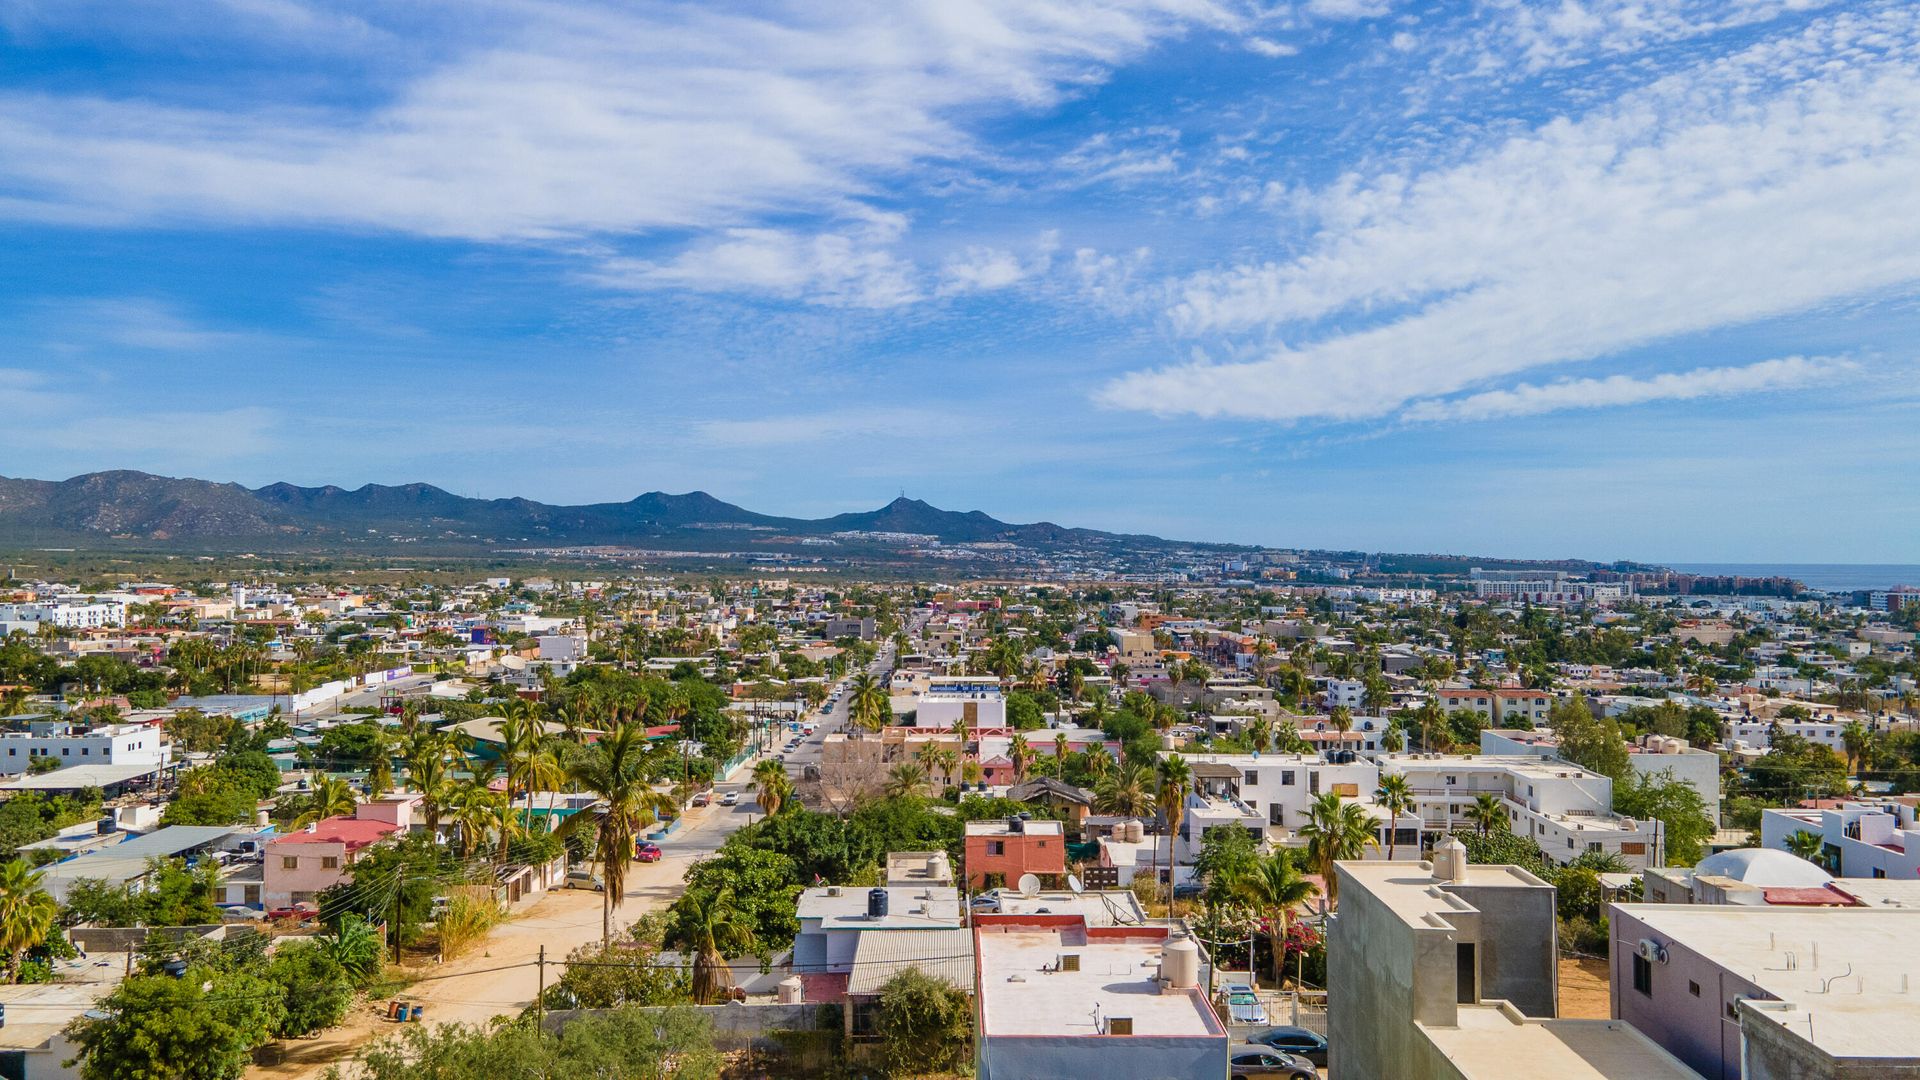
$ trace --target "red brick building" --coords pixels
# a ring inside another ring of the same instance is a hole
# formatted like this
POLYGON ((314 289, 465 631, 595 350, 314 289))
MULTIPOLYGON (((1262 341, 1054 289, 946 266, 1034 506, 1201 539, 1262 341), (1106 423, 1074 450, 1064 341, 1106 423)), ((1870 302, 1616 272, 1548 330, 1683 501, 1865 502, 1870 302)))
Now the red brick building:
POLYGON ((1018 817, 968 822, 964 838, 964 867, 969 890, 984 888, 990 876, 997 876, 1001 883, 1013 887, 1024 874, 1033 873, 1045 880, 1051 875, 1055 882, 1066 873, 1065 828, 1060 821, 1023 819, 1018 817))

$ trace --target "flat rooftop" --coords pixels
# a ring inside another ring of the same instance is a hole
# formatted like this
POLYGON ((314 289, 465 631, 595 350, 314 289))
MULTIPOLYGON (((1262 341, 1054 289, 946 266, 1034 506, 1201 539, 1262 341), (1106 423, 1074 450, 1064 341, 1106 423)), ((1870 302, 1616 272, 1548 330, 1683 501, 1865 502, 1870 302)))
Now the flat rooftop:
POLYGON ((828 886, 805 889, 798 898, 796 915, 800 920, 818 919, 822 930, 930 929, 963 926, 960 896, 956 888, 924 885, 886 887, 888 898, 887 916, 872 919, 867 914, 869 888, 836 886, 838 895, 833 895, 828 886))
POLYGON ((1500 770, 1539 779, 1565 778, 1600 779, 1599 775, 1567 762, 1527 754, 1495 755, 1462 754, 1432 755, 1402 753, 1382 755, 1377 759, 1384 771, 1465 772, 1500 770))
POLYGON ((1835 1058, 1911 1058, 1915 1055, 1914 1020, 1920 1009, 1910 985, 1912 972, 1920 969, 1920 910, 1905 908, 1807 908, 1638 904, 1619 907, 1655 934, 1703 956, 1766 990, 1780 1001, 1751 1001, 1752 1012, 1805 1038, 1811 1029, 1815 1045, 1835 1058), (1794 969, 1787 970, 1788 954, 1794 957, 1794 969))
POLYGON ((1434 925, 1433 918, 1444 920, 1452 913, 1475 910, 1468 900, 1444 888, 1513 887, 1552 889, 1550 885, 1519 867, 1508 865, 1468 864, 1466 882, 1447 882, 1434 878, 1431 862, 1342 861, 1335 864, 1338 872, 1346 877, 1349 889, 1357 887, 1365 890, 1408 924, 1425 927, 1434 925))
MULTIPOLYGON (((968 821, 965 826, 965 836, 996 836, 1015 835, 1016 831, 1008 820, 1003 818, 968 821)), ((1033 819, 1020 822, 1019 834, 1064 835, 1064 826, 1062 822, 1050 819, 1033 819)))
POLYGON ((999 903, 998 915, 1033 915, 1040 914, 1081 916, 1089 926, 1140 925, 1147 921, 1146 913, 1133 893, 1127 890, 1088 890, 1077 894, 1067 890, 1044 890, 1027 897, 1007 888, 993 893, 999 903))
POLYGON ((1097 1036, 1096 1013, 1102 1023, 1115 1017, 1131 1018, 1134 1037, 1224 1037, 1225 1032, 1198 988, 1162 995, 1157 980, 1164 934, 1156 929, 1122 939, 1088 939, 1085 930, 1020 926, 980 927, 976 930, 982 1036, 1097 1036), (1078 955, 1079 971, 1056 970, 1063 955, 1078 955))
POLYGON ((1495 1005, 1461 1005, 1456 1028, 1415 1025, 1465 1078, 1551 1077, 1555 1080, 1699 1080, 1698 1075, 1626 1022, 1610 1020, 1531 1019, 1495 1005))

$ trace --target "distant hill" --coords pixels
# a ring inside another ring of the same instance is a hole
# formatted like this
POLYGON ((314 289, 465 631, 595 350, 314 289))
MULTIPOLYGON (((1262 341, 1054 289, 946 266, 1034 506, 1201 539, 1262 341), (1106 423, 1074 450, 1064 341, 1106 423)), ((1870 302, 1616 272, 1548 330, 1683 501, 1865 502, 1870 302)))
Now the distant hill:
POLYGON ((1162 539, 1064 527, 1052 523, 1012 524, 978 511, 947 511, 918 500, 900 498, 876 510, 814 520, 758 514, 699 491, 680 494, 649 492, 626 502, 560 506, 520 498, 478 499, 459 496, 428 484, 302 487, 280 482, 259 488, 127 471, 90 473, 63 481, 0 478, 0 540, 46 543, 108 538, 223 547, 272 538, 316 543, 373 536, 488 543, 634 544, 670 536, 716 544, 760 533, 811 536, 841 532, 925 533, 948 543, 1000 541, 1035 545, 1123 543, 1139 546, 1173 545, 1162 539))

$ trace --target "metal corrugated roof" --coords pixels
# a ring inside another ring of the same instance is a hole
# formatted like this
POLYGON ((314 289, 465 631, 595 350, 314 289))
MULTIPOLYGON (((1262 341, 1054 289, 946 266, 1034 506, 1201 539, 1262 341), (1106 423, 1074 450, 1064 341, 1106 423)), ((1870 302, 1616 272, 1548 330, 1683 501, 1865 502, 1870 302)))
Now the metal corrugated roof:
POLYGON ((907 968, 915 968, 969 992, 974 984, 973 939, 971 929, 956 928, 925 930, 888 930, 861 933, 857 938, 847 990, 848 994, 875 994, 894 975, 907 968))

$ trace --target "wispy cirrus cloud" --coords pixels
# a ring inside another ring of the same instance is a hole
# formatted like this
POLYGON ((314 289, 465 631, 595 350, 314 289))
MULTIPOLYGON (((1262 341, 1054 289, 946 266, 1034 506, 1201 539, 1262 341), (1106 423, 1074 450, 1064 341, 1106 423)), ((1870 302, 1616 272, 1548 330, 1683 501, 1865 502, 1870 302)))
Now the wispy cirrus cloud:
POLYGON ((1401 418, 1410 422, 1469 421, 1528 416, 1570 409, 1588 409, 1729 396, 1803 387, 1842 378, 1857 371, 1860 365, 1848 359, 1792 356, 1741 366, 1706 368, 1641 377, 1618 375, 1602 378, 1567 379, 1545 384, 1526 384, 1454 398, 1415 402, 1402 411, 1401 418))
POLYGON ((1304 254, 1285 262, 1245 263, 1189 276, 1170 312, 1175 327, 1211 339, 1254 334, 1270 342, 1261 359, 1226 363, 1200 361, 1126 375, 1101 389, 1101 402, 1128 409, 1274 420, 1370 418, 1544 365, 1596 359, 1663 339, 1787 314, 1920 279, 1920 11, 1889 5, 1827 17, 1800 33, 1692 66, 1582 117, 1551 121, 1459 165, 1348 178, 1307 198, 1322 231, 1304 254))

